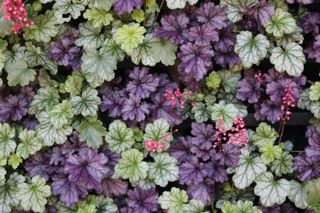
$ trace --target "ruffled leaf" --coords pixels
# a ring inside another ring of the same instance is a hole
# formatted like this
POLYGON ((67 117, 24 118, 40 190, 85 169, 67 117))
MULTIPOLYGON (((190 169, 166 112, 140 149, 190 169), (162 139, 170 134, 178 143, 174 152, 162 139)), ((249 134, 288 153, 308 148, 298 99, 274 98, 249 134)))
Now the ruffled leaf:
POLYGON ((290 34, 295 32, 297 28, 297 26, 295 20, 290 13, 282 9, 278 8, 275 13, 272 17, 270 21, 265 24, 266 31, 270 34, 273 34, 276 38, 282 37, 286 34, 290 34))
POLYGON ((101 32, 101 27, 96 28, 92 26, 93 25, 89 22, 85 22, 87 23, 81 23, 79 26, 79 30, 80 34, 79 38, 75 40, 76 45, 81 46, 83 46, 84 49, 97 48, 101 46, 104 41, 104 35, 99 33, 101 32))
POLYGON ((21 142, 21 143, 18 144, 16 152, 17 156, 21 157, 24 159, 28 158, 29 156, 34 154, 41 149, 42 145, 41 141, 36 137, 36 135, 35 131, 29 130, 24 130, 19 134, 19 138, 21 142))
POLYGON ((188 4, 193 5, 197 3, 199 1, 197 0, 166 0, 166 1, 168 8, 173 10, 174 9, 181 9, 185 7, 187 3, 190 3, 188 4))
POLYGON ((132 129, 127 127, 125 123, 119 120, 114 120, 109 126, 109 130, 106 135, 105 139, 108 144, 109 149, 114 152, 120 153, 126 150, 131 148, 135 142, 134 135, 134 133, 132 129))
POLYGON ((177 161, 174 157, 170 157, 168 153, 159 153, 161 154, 156 154, 153 156, 154 160, 154 162, 149 164, 149 177, 153 179, 156 184, 162 187, 168 186, 166 185, 170 182, 172 182, 178 180, 179 176, 179 169, 177 165, 177 161))
POLYGON ((278 137, 278 133, 275 130, 275 129, 263 122, 259 124, 260 125, 256 128, 256 132, 253 136, 252 139, 255 143, 259 147, 269 143, 273 144, 278 137))
POLYGON ((164 209, 168 210, 168 213, 183 213, 185 209, 187 206, 186 204, 188 200, 188 196, 186 192, 186 191, 178 189, 179 188, 173 187, 172 187, 170 192, 166 191, 159 197, 158 201, 161 206, 162 209, 164 209))
POLYGON ((103 136, 105 135, 106 131, 101 121, 94 117, 89 117, 82 121, 78 129, 79 133, 80 133, 79 136, 82 141, 86 141, 89 147, 98 148, 103 142, 103 136))
POLYGON ((144 140, 145 141, 149 140, 150 141, 157 141, 161 140, 164 135, 164 134, 168 132, 170 127, 169 123, 165 120, 166 119, 161 118, 159 119, 158 119, 151 124, 147 124, 147 125, 145 129, 144 140))
POLYGON ((239 110, 232 104, 226 104, 222 102, 221 102, 217 104, 214 104, 212 110, 211 119, 216 122, 219 122, 220 118, 227 130, 231 129, 231 128, 233 125, 233 119, 239 116, 239 110))
POLYGON ((249 8, 255 5, 258 1, 256 0, 240 0, 242 1, 236 0, 221 0, 221 4, 223 5, 227 5, 228 7, 228 19, 232 22, 234 23, 238 21, 242 18, 242 14, 243 15, 241 11, 242 8, 249 8))
POLYGON ((105 26, 108 26, 113 20, 112 14, 106 12, 105 10, 101 9, 87 9, 83 16, 87 19, 92 22, 93 27, 97 28, 105 26))
POLYGON ((196 104, 192 109, 192 111, 194 114, 195 121, 198 123, 206 122, 210 118, 212 111, 213 113, 213 108, 212 106, 206 107, 207 106, 203 103, 199 102, 200 103, 196 103, 196 104))
POLYGON ((315 101, 319 101, 320 97, 320 82, 316 82, 312 85, 311 85, 309 93, 309 96, 310 100, 315 101))
POLYGON ((320 178, 313 180, 308 182, 305 187, 305 190, 307 194, 307 198, 309 207, 313 208, 318 211, 320 210, 320 178))
POLYGON ((73 110, 75 114, 80 114, 84 116, 95 116, 97 115, 98 107, 101 102, 100 98, 98 96, 98 91, 89 87, 82 92, 81 96, 73 96, 70 101, 72 105, 73 110))
POLYGON ((51 124, 53 124, 56 128, 60 128, 68 124, 70 124, 72 117, 73 119, 74 113, 73 115, 73 110, 71 102, 64 100, 63 102, 56 105, 55 105, 49 113, 49 117, 51 124))
POLYGON ((4 156, 8 156, 14 151, 16 147, 15 136, 15 129, 10 127, 7 123, 0 123, 0 151, 4 156))
POLYGON ((8 75, 7 77, 9 86, 15 86, 19 85, 24 86, 28 85, 31 80, 32 82, 35 78, 35 74, 36 74, 35 70, 31 69, 29 69, 27 63, 24 61, 19 61, 19 62, 7 64, 6 67, 6 68, 8 75))
POLYGON ((278 145, 273 145, 272 143, 268 143, 263 145, 259 148, 259 152, 261 153, 261 160, 267 165, 274 161, 276 159, 280 159, 282 152, 282 148, 278 145))
POLYGON ((293 159, 294 159, 292 155, 291 155, 287 152, 283 152, 279 158, 274 160, 271 165, 271 169, 277 176, 281 176, 285 174, 292 173, 293 169, 293 159))
POLYGON ((291 180, 290 183, 290 191, 288 197, 295 205, 297 207, 301 209, 305 209, 308 207, 307 196, 305 189, 305 185, 298 182, 294 180, 291 180))
POLYGON ((57 89, 47 86, 49 87, 41 88, 38 90, 36 95, 34 96, 29 108, 29 113, 34 114, 39 113, 42 111, 48 111, 52 109, 53 107, 59 103, 59 94, 57 89))
POLYGON ((239 56, 241 60, 244 67, 248 68, 252 66, 254 64, 258 65, 260 61, 266 57, 270 46, 270 42, 268 40, 264 35, 260 34, 254 37, 250 31, 242 31, 237 36, 235 48, 235 51, 239 56))
POLYGON ((81 17, 81 13, 85 8, 85 6, 78 1, 72 0, 58 0, 60 1, 55 1, 55 4, 53 5, 54 13, 57 19, 59 24, 61 24, 65 22, 68 22, 72 19, 70 18, 77 19, 80 15, 81 17))

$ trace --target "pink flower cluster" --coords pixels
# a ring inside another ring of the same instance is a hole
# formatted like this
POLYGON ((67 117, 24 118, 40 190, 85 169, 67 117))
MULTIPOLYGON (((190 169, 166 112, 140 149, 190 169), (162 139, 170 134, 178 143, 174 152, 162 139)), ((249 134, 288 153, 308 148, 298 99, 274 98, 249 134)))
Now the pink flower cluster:
POLYGON ((173 106, 179 105, 181 109, 183 109, 185 104, 186 99, 192 94, 192 92, 187 90, 182 93, 178 87, 175 91, 173 91, 170 89, 166 89, 164 96, 165 96, 166 100, 170 101, 173 106))
POLYGON ((162 137, 162 139, 158 141, 154 141, 150 140, 145 141, 144 145, 146 150, 150 152, 157 152, 155 151, 161 152, 169 148, 169 145, 170 143, 173 139, 172 134, 164 134, 162 137))
POLYGON ((282 117, 278 118, 279 120, 282 119, 285 121, 291 120, 290 119, 292 113, 291 110, 290 112, 291 108, 295 107, 295 98, 293 97, 292 86, 290 82, 286 87, 285 89, 285 93, 283 97, 282 98, 281 109, 284 113, 284 115, 282 117))
POLYGON ((216 127, 216 131, 214 135, 216 139, 216 140, 213 145, 215 149, 217 148, 221 150, 219 151, 223 151, 223 147, 222 144, 226 144, 226 143, 230 144, 234 144, 238 145, 243 146, 247 144, 249 140, 246 134, 245 122, 244 122, 243 118, 234 118, 233 121, 233 125, 230 130, 227 130, 225 126, 224 127, 223 119, 219 117, 219 121, 216 124, 215 129, 216 127))
POLYGON ((18 33, 23 30, 27 27, 32 25, 35 24, 31 21, 28 21, 27 18, 27 13, 25 8, 25 4, 21 1, 23 0, 4 0, 2 7, 4 12, 4 16, 7 21, 13 21, 14 23, 12 29, 14 33, 18 33))

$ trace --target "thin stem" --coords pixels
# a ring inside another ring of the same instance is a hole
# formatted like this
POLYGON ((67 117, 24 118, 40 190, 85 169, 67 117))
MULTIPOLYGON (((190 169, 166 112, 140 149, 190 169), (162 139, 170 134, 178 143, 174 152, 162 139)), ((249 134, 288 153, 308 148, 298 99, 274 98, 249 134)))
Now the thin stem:
POLYGON ((152 29, 154 29, 155 23, 158 18, 161 11, 163 7, 165 0, 162 0, 162 1, 159 7, 159 11, 156 15, 154 20, 155 20, 153 24, 152 29))
POLYGON ((280 134, 279 135, 278 144, 281 143, 282 138, 284 133, 285 124, 285 120, 282 119, 280 129, 280 133, 279 131, 280 134))

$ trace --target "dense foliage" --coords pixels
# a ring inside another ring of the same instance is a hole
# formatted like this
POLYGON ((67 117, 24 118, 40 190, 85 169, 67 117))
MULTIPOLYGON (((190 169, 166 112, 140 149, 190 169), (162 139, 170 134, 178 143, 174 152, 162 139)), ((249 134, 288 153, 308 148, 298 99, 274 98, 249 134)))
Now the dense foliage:
POLYGON ((309 11, 312 0, 223 0, 219 1, 183 0, 38 0, 32 1, 0 0, 0 212, 123 213, 143 213, 156 212, 185 213, 220 212, 228 213, 289 212, 320 212, 320 82, 307 78, 306 63, 320 63, 320 11, 309 11), (309 111, 313 116, 305 133, 308 143, 304 150, 297 150, 295 142, 284 140, 284 135, 292 134, 285 128, 296 110, 309 111), (250 112, 258 123, 257 128, 249 128, 245 120, 250 112))

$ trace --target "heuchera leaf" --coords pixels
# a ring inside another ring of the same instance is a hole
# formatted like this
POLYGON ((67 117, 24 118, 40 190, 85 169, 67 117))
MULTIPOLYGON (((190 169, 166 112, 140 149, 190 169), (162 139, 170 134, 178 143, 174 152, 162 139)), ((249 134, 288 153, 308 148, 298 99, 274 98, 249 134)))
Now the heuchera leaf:
POLYGON ((56 105, 51 109, 48 115, 49 115, 50 123, 54 125, 56 129, 57 128, 61 128, 66 125, 70 124, 71 121, 74 115, 73 112, 72 105, 70 101, 64 100, 63 102, 56 105))
POLYGON ((51 191, 50 186, 46 185, 46 183, 45 179, 39 176, 34 176, 36 177, 33 177, 30 184, 24 183, 22 183, 19 190, 17 194, 18 198, 21 200, 20 204, 23 209, 27 211, 31 210, 37 212, 42 212, 45 210, 45 206, 47 202, 47 198, 51 195, 51 191))
POLYGON ((5 156, 9 156, 14 151, 16 147, 16 143, 14 139, 15 135, 15 129, 10 127, 7 123, 0 123, 0 149, 1 153, 5 156))
POLYGON ((265 24, 266 31, 271 34, 278 38, 284 36, 284 34, 290 34, 295 32, 297 27, 295 20, 290 13, 282 9, 278 8, 275 13, 272 17, 270 21, 265 24))
POLYGON ((127 127, 125 123, 119 120, 115 120, 109 125, 109 129, 106 135, 105 139, 108 144, 109 149, 114 152, 120 153, 126 150, 131 148, 135 142, 134 135, 134 133, 132 129, 127 127))
POLYGON ((236 187, 240 189, 243 189, 249 186, 259 175, 267 170, 266 166, 265 165, 260 158, 261 157, 253 157, 249 154, 248 150, 242 150, 242 153, 239 160, 238 165, 235 170, 235 173, 232 178, 236 187))
POLYGON ((36 137, 36 132, 32 130, 27 131, 26 129, 19 133, 19 138, 21 142, 18 144, 16 152, 17 156, 21 157, 24 159, 28 158, 29 156, 34 154, 41 149, 42 145, 41 141, 36 137))
POLYGON ((103 136, 105 135, 106 131, 104 127, 103 126, 102 122, 95 117, 88 117, 82 121, 78 129, 79 133, 80 133, 79 136, 82 141, 86 141, 86 142, 89 147, 98 148, 103 142, 103 136))
POLYGON ((187 212, 194 213, 209 213, 209 211, 204 211, 205 206, 201 201, 192 199, 188 204, 187 203, 185 209, 189 211, 187 212))
POLYGON ((7 77, 9 86, 15 86, 19 85, 24 86, 28 85, 29 82, 34 80, 35 78, 35 74, 36 74, 35 70, 31 69, 29 69, 27 63, 24 61, 19 61, 19 62, 7 64, 6 67, 6 68, 8 75, 7 77))
POLYGON ((165 119, 161 118, 159 119, 158 119, 151 124, 147 124, 146 129, 145 127, 144 141, 150 140, 155 141, 160 141, 158 140, 162 139, 163 135, 169 131, 170 126, 168 122, 165 119))
POLYGON ((263 172, 256 180, 256 184, 258 184, 254 187, 254 191, 255 195, 260 196, 260 202, 265 206, 272 206, 276 204, 282 204, 285 200, 287 196, 290 192, 290 182, 284 179, 276 180, 274 180, 272 173, 268 172, 263 172))
POLYGON ((278 137, 278 133, 270 126, 263 122, 259 124, 260 125, 256 128, 256 132, 253 136, 252 139, 255 143, 258 146, 262 146, 269 143, 273 144, 278 137))
POLYGON ((276 159, 280 159, 282 152, 282 148, 278 145, 273 145, 272 143, 269 143, 265 144, 260 147, 259 146, 259 151, 261 154, 261 160, 267 165, 274 161, 276 159))
POLYGON ((120 159, 118 163, 115 167, 115 174, 120 177, 125 179, 129 179, 130 182, 134 182, 140 180, 138 179, 143 179, 147 177, 148 168, 148 164, 145 162, 143 162, 143 154, 136 149, 131 149, 122 153, 121 159, 120 159))
POLYGON ((177 161, 174 157, 170 157, 168 153, 159 153, 161 154, 156 154, 153 156, 154 160, 154 162, 149 164, 149 177, 153 179, 156 184, 162 187, 164 187, 169 183, 167 182, 172 182, 178 180, 179 176, 179 169, 177 165, 177 161))
POLYGON ((234 23, 238 21, 242 18, 242 15, 241 8, 245 8, 247 7, 249 8, 255 5, 258 1, 256 0, 221 0, 221 4, 223 5, 227 5, 228 7, 228 19, 232 22, 234 23))
POLYGON ((254 64, 259 64, 259 62, 267 56, 267 53, 270 46, 270 42, 268 40, 264 35, 260 34, 259 34, 254 37, 250 31, 242 31, 237 36, 235 48, 235 51, 239 56, 241 60, 244 67, 249 68, 254 64))
POLYGON ((188 2, 191 5, 195 4, 199 1, 197 0, 166 0, 167 5, 169 9, 181 9, 185 7, 188 2))
POLYGON ((83 46, 84 49, 99 48, 102 44, 104 40, 104 35, 99 33, 101 32, 101 27, 96 28, 92 26, 93 25, 89 22, 85 22, 87 23, 83 23, 79 24, 79 30, 80 34, 79 38, 75 40, 76 45, 81 46, 83 46))
POLYGON ((306 60, 302 47, 299 44, 292 42, 287 44, 282 48, 283 47, 275 47, 271 52, 270 61, 273 65, 274 63, 275 69, 279 72, 287 72, 289 75, 297 77, 300 76, 303 71, 306 60))
POLYGON ((305 189, 305 185, 298 182, 294 180, 291 180, 290 183, 290 192, 288 196, 288 197, 295 205, 297 207, 301 209, 305 209, 308 207, 307 196, 305 189))
POLYGON ((206 122, 209 118, 210 117, 212 112, 213 112, 213 108, 212 106, 206 107, 207 106, 203 103, 199 102, 200 103, 196 103, 196 104, 192 109, 193 114, 194 112, 194 117, 195 121, 199 123, 204 122, 206 122))
POLYGON ((318 101, 320 98, 320 82, 316 82, 312 85, 311 85, 309 93, 309 96, 310 100, 314 101, 318 101))
POLYGON ((314 208, 314 210, 319 211, 320 209, 320 178, 319 178, 308 182, 305 187, 305 190, 307 194, 307 198, 309 207, 314 208))
POLYGON ((101 102, 100 98, 98 96, 98 91, 89 87, 82 92, 81 96, 72 96, 70 101, 75 114, 80 114, 84 116, 97 116, 98 106, 101 102))
POLYGON ((43 88, 41 88, 38 90, 36 95, 34 96, 29 108, 29 113, 34 114, 39 113, 45 110, 47 111, 52 109, 55 105, 59 103, 59 94, 57 89, 52 87, 48 87, 50 86, 43 88))
POLYGON ((55 4, 53 5, 54 13, 56 17, 59 24, 61 24, 65 22, 68 22, 72 19, 70 18, 77 19, 81 14, 81 13, 85 8, 85 6, 78 1, 79 2, 72 0, 58 0, 60 1, 55 1, 55 4))
POLYGON ((233 125, 233 119, 239 116, 239 110, 232 104, 226 104, 221 102, 219 103, 214 105, 212 109, 211 119, 216 122, 218 122, 221 118, 222 120, 222 121, 227 130, 229 130, 233 125))
POLYGON ((101 9, 87 9, 83 16, 87 19, 92 22, 93 27, 97 28, 109 25, 113 19, 112 14, 106 12, 105 10, 101 9))
POLYGON ((293 159, 294 159, 292 155, 291 155, 287 152, 282 152, 282 153, 279 159, 275 159, 272 163, 271 166, 271 170, 278 176, 284 175, 285 174, 292 173, 293 169, 293 159))
POLYGON ((172 186, 171 191, 166 191, 159 197, 158 201, 161 206, 162 209, 164 209, 168 210, 168 213, 183 213, 186 207, 186 204, 188 200, 188 196, 186 192, 186 191, 180 189, 172 186))

